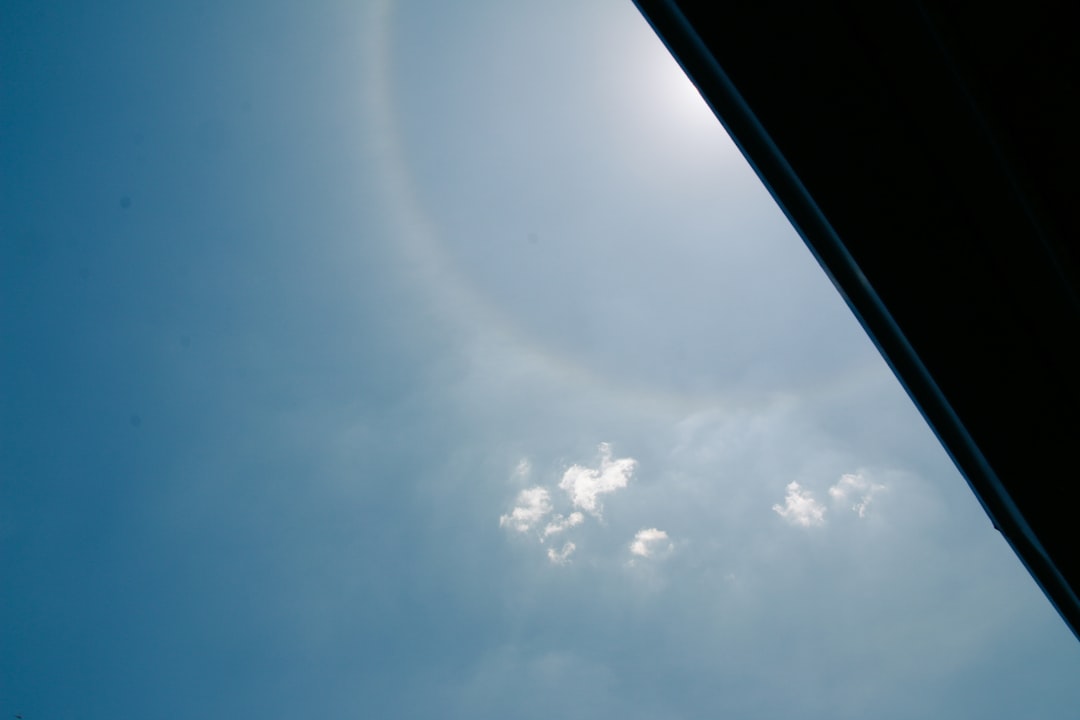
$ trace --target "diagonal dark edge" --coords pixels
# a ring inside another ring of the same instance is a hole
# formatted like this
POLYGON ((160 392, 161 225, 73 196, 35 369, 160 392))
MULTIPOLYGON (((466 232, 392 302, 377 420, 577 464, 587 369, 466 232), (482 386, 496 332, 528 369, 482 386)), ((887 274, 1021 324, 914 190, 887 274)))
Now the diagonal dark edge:
POLYGON ((673 0, 634 0, 635 4, 695 85, 846 301, 965 478, 994 525, 1000 531, 1077 638, 1080 639, 1080 600, 1025 518, 946 397, 826 217, 694 27, 673 0))

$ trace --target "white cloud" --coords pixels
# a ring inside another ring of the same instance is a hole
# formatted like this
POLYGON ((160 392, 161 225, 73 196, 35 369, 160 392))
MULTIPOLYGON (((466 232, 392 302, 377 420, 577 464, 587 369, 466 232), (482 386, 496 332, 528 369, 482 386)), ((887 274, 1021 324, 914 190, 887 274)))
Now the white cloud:
POLYGON ((791 524, 807 527, 824 525, 825 521, 824 517, 826 509, 823 505, 814 500, 810 492, 802 488, 798 483, 793 481, 786 486, 785 504, 782 506, 778 504, 774 505, 772 509, 791 524))
POLYGON ((866 512, 874 494, 883 489, 884 485, 871 483, 860 473, 844 474, 836 484, 829 488, 829 494, 836 502, 846 502, 850 499, 855 499, 851 509, 861 518, 865 517, 866 512))
POLYGON ((575 465, 565 472, 559 486, 568 493, 574 507, 579 508, 597 517, 601 516, 602 506, 599 501, 599 496, 626 487, 637 463, 633 458, 612 459, 610 444, 600 443, 599 450, 601 458, 600 467, 596 469, 575 465))
POLYGON ((552 535, 560 533, 571 527, 581 524, 584 520, 584 515, 580 512, 572 512, 569 516, 565 517, 558 513, 544 529, 541 541, 552 535))
MULTIPOLYGON (((638 531, 635 536, 633 541, 630 545, 630 550, 632 554, 642 557, 652 557, 657 550, 659 545, 669 540, 669 536, 665 531, 654 528, 649 528, 638 531)), ((666 548, 670 550, 673 547, 669 541, 666 548)))
POLYGON ((557 551, 553 548, 548 549, 547 554, 550 561, 554 564, 564 565, 569 562, 569 556, 576 550, 576 545, 572 542, 566 542, 561 551, 557 551))
POLYGON ((515 506, 509 514, 502 515, 499 521, 500 527, 510 526, 519 532, 525 532, 538 523, 552 510, 549 493, 547 489, 539 486, 523 490, 519 493, 515 506))

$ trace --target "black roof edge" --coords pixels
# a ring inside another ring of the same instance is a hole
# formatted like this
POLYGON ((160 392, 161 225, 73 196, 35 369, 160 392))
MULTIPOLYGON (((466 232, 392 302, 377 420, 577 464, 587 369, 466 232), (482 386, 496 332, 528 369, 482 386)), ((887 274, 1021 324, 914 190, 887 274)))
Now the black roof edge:
POLYGON ((695 29, 674 0, 634 0, 636 6, 686 73, 823 268, 969 484, 981 505, 1076 637, 1080 640, 1080 599, 1024 517, 934 379, 889 312, 820 208, 695 29))

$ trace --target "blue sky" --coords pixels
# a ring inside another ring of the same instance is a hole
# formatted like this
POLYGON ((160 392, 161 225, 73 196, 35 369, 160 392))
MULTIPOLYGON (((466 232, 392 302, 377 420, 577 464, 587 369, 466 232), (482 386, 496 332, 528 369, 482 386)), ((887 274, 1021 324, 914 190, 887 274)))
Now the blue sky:
POLYGON ((505 717, 746 718, 1073 717, 1080 702, 1080 647, 989 521, 840 298, 630 2, 341 2, 35 3, 6 0, 0 16, 0 713, 26 717, 505 717))

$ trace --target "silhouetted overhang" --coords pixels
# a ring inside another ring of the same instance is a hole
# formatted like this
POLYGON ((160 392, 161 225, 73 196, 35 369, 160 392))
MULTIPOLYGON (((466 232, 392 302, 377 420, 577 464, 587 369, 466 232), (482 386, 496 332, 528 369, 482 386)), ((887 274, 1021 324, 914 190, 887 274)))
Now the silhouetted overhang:
POLYGON ((640 9, 697 86, 833 280, 953 458, 988 513, 1071 628, 1080 638, 1080 533, 1075 532, 1080 436, 1080 319, 1076 198, 1080 117, 1077 107, 1078 45, 1066 3, 872 2, 720 3, 697 0, 636 0, 640 9))

